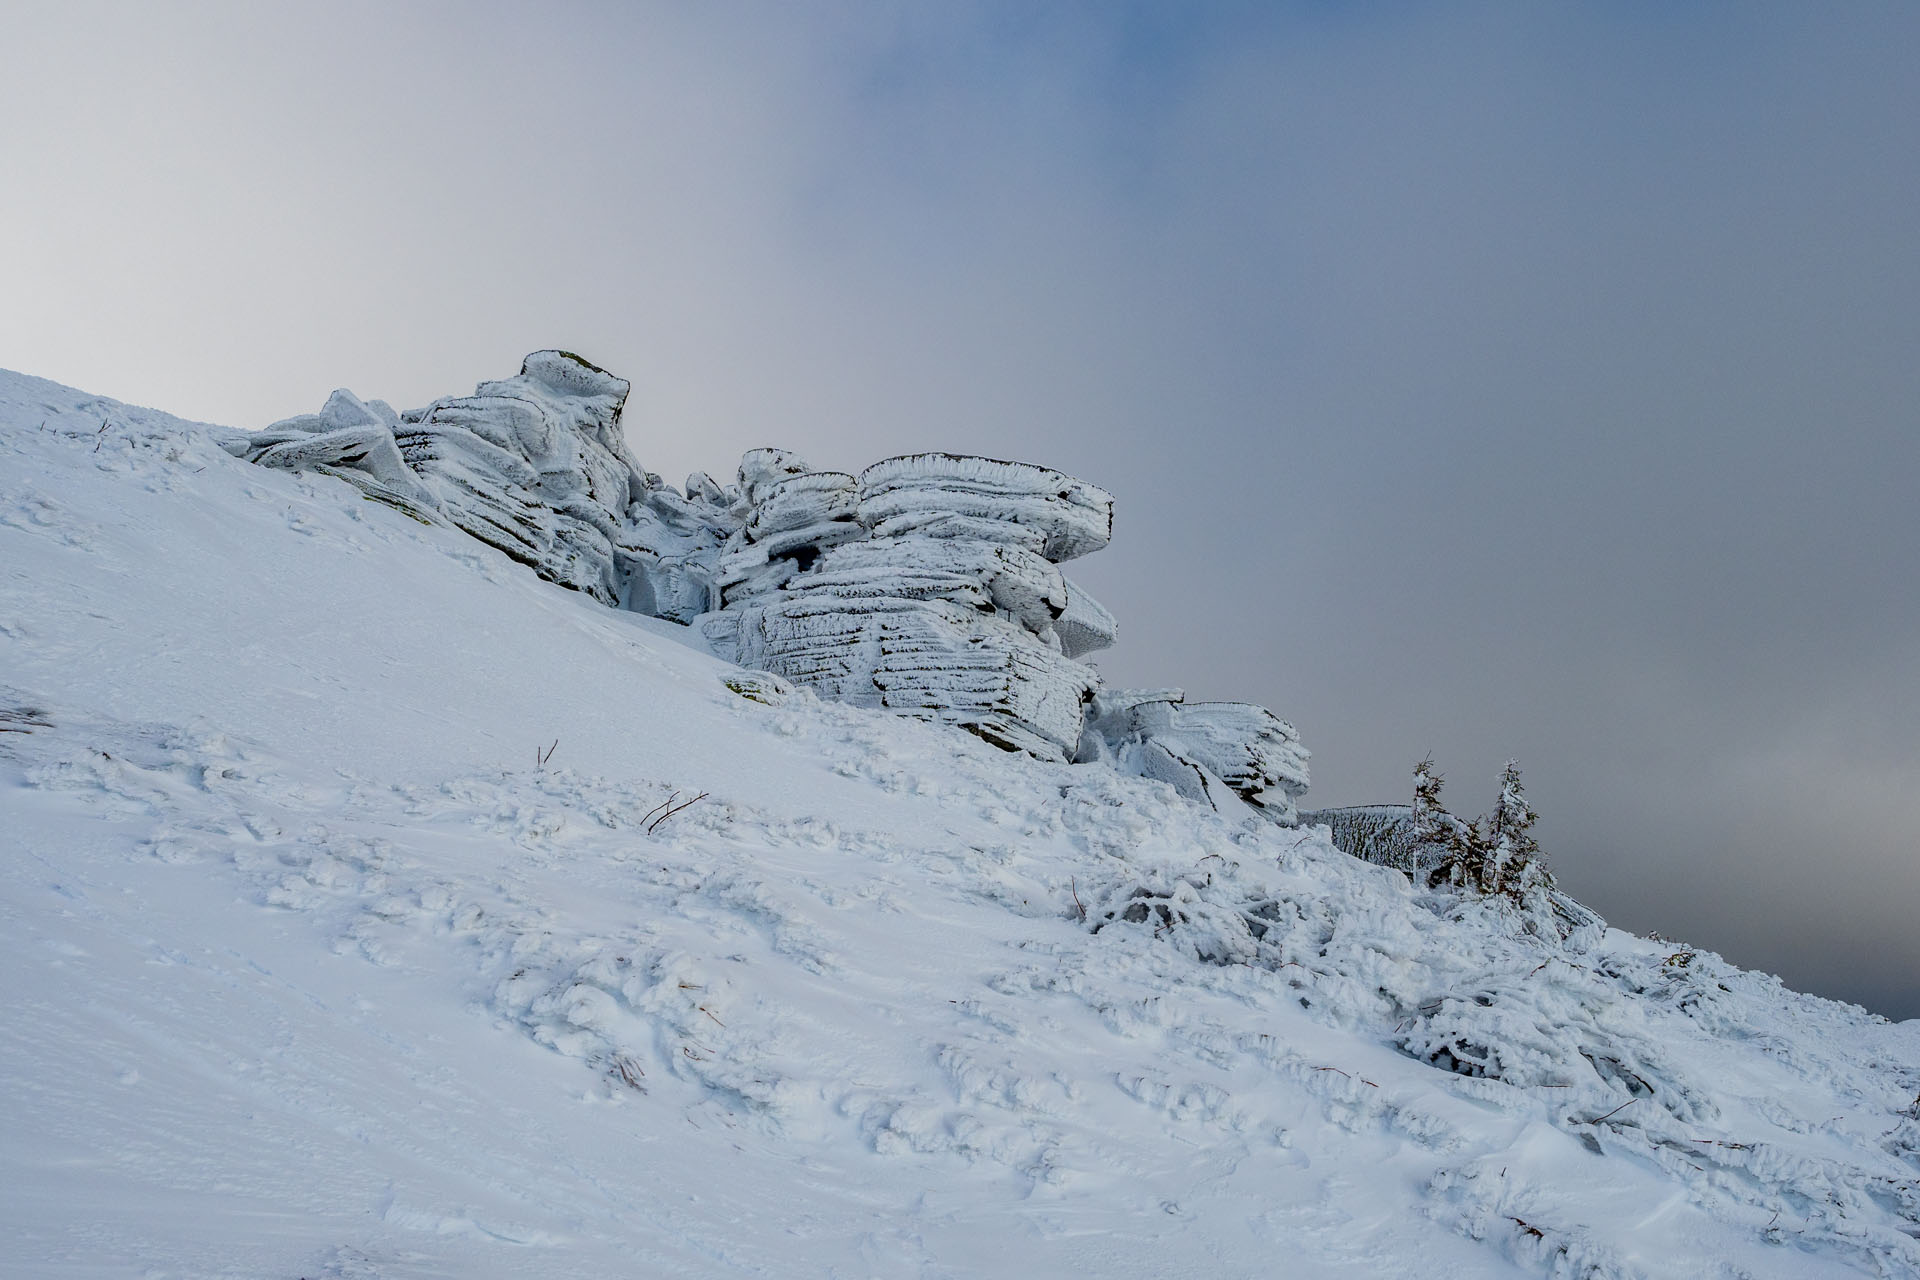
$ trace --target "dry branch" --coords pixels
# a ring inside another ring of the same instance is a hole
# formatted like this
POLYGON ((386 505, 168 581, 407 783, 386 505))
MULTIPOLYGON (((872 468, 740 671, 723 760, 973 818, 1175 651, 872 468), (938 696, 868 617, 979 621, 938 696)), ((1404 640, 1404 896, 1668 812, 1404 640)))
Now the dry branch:
POLYGON ((674 803, 680 793, 677 789, 664 803, 644 815, 641 821, 647 823, 646 830, 649 835, 662 823, 709 797, 709 793, 702 792, 679 804, 674 803))

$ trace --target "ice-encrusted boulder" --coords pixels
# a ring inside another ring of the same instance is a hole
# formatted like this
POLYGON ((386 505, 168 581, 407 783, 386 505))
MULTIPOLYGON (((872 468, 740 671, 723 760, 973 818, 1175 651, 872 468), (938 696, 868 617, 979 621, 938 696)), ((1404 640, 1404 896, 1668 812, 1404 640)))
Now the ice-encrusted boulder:
POLYGON ((1308 754, 1291 725, 1263 707, 1241 702, 1186 702, 1182 690, 1106 690, 1095 697, 1078 757, 1084 761, 1108 759, 1127 770, 1165 781, 1183 795, 1219 808, 1229 807, 1228 794, 1282 825, 1296 821, 1298 799, 1308 789, 1308 754))
POLYGON ((335 390, 319 413, 291 417, 254 433, 221 433, 221 443, 231 452, 264 466, 329 474, 345 480, 373 498, 392 504, 420 518, 439 508, 437 498, 405 461, 394 437, 401 420, 385 401, 362 401, 346 389, 335 390))
POLYGON ((743 459, 739 479, 749 512, 719 560, 720 613, 704 625, 717 647, 745 665, 768 670, 837 699, 882 707, 962 727, 994 743, 1056 761, 1070 758, 1082 733, 1085 703, 1099 682, 1076 658, 1112 640, 1112 617, 1058 573, 1057 562, 1104 546, 1110 533, 1112 498, 1091 485, 1031 464, 946 454, 911 455, 878 462, 859 475, 811 471, 792 453, 758 449, 743 459))
POLYGON ((1114 499, 1102 489, 1044 466, 958 454, 923 453, 884 459, 858 474, 815 469, 786 449, 756 448, 742 457, 734 485, 694 472, 681 492, 642 468, 628 450, 621 422, 630 384, 566 351, 529 354, 518 374, 405 413, 337 390, 320 412, 220 437, 230 452, 267 466, 328 473, 422 520, 451 524, 533 568, 541 576, 621 608, 700 626, 717 653, 830 697, 962 727, 995 744, 1052 761, 1101 760, 1164 780, 1194 800, 1290 823, 1306 780, 1306 755, 1291 727, 1262 708, 1238 703, 1186 703, 1178 691, 1100 693, 1098 674, 1080 659, 1114 643, 1113 615, 1061 573, 1059 565, 1108 544, 1114 499))
POLYGON ((644 477, 626 449, 619 423, 630 384, 566 352, 545 351, 528 356, 518 377, 482 383, 472 396, 443 399, 403 417, 394 435, 407 464, 430 482, 450 522, 538 570, 544 576, 613 604, 622 599, 623 576, 615 550, 629 505, 644 488, 644 477))
POLYGON ((403 414, 343 390, 334 392, 320 413, 290 418, 256 433, 223 436, 229 450, 263 465, 333 474, 419 518, 443 520, 532 567, 542 576, 615 605, 687 621, 709 609, 713 563, 734 523, 735 499, 707 481, 682 496, 639 467, 627 449, 620 421, 630 384, 571 353, 552 350, 529 354, 516 377, 480 383, 472 396, 445 398, 403 414))

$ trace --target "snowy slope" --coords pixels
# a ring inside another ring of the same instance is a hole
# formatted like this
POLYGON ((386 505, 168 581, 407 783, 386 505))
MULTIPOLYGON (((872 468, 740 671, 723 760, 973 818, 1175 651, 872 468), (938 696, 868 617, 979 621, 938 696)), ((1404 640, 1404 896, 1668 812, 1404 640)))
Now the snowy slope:
POLYGON ((1404 877, 1335 852, 1323 832, 1231 823, 1148 780, 1007 756, 963 734, 745 683, 669 624, 605 608, 448 529, 425 526, 333 479, 264 470, 230 458, 192 425, 19 375, 0 374, 0 942, 7 976, 0 1048, 0 1218, 10 1274, 79 1276, 1180 1275, 1785 1277, 1920 1274, 1920 1022, 1894 1025, 1678 947, 1611 932, 1550 945, 1491 908, 1415 893, 1404 877), (707 797, 655 824, 671 795, 707 797))

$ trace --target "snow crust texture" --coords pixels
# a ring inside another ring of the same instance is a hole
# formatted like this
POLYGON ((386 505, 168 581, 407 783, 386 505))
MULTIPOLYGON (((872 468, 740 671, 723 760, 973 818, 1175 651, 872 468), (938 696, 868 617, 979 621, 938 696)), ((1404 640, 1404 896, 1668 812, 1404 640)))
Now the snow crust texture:
POLYGON ((1060 573, 1059 563, 1104 547, 1112 534, 1113 498, 1101 489, 1043 466, 938 452, 885 459, 858 475, 813 469, 790 451, 766 447, 745 454, 731 487, 695 472, 681 493, 641 468, 626 449, 620 419, 630 385, 568 352, 542 351, 528 356, 519 375, 405 414, 337 390, 320 413, 220 437, 229 452, 262 465, 331 475, 421 520, 444 520, 557 582, 616 607, 699 626, 716 653, 837 699, 963 728, 998 746, 1052 761, 1099 758, 1165 780, 1199 803, 1246 802, 1285 824, 1307 784, 1307 756, 1292 728, 1262 708, 1239 704, 1179 705, 1177 690, 1091 707, 1099 675, 1078 659, 1114 643, 1117 624, 1105 608, 1060 573))

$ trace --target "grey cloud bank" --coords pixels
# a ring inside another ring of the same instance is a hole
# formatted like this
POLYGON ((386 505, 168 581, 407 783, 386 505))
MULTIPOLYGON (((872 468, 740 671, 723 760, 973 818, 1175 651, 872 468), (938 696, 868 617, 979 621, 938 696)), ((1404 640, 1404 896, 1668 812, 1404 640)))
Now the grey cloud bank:
POLYGON ((1519 756, 1562 882, 1623 927, 1666 932, 1896 1017, 1920 1015, 1916 600, 1920 265, 1912 58, 1920 21, 1911 9, 1403 7, 1359 17, 1314 7, 897 9, 883 6, 384 10, 123 7, 30 14, 16 33, 23 71, 1 84, 0 364, 213 421, 253 427, 317 405, 335 385, 409 405, 512 371, 526 350, 564 345, 635 381, 628 437, 645 466, 675 476, 778 442, 827 467, 933 446, 1037 461, 1089 478, 1117 496, 1114 545, 1075 572, 1124 621, 1120 645, 1099 664, 1113 683, 1181 681, 1195 697, 1252 697, 1290 717, 1315 753, 1312 805, 1405 799, 1414 761, 1433 751, 1458 809, 1489 805, 1501 761, 1519 756))

